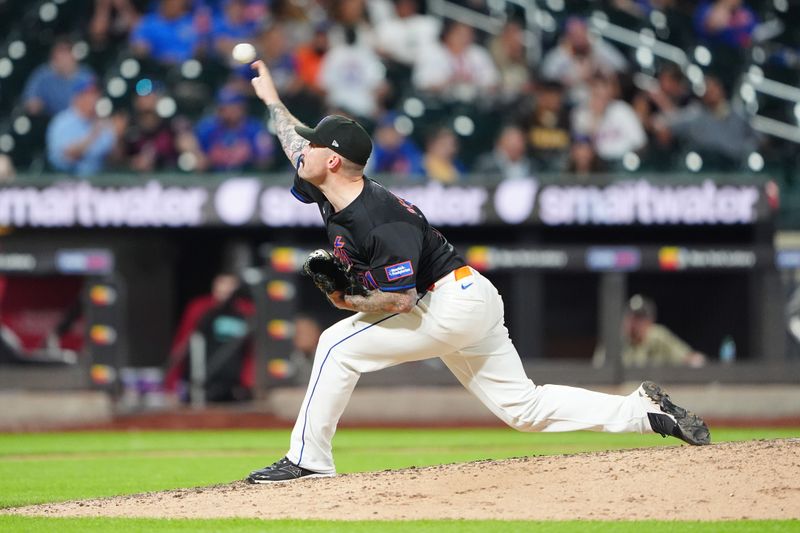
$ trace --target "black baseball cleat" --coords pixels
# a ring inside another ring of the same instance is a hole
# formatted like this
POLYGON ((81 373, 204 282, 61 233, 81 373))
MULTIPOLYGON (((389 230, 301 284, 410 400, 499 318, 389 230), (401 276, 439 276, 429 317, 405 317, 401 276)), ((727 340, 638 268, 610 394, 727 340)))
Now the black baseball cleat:
POLYGON ((251 472, 246 480, 250 483, 257 484, 292 481, 301 478, 324 477, 332 477, 335 475, 315 472, 298 466, 293 463, 285 457, 284 458, 262 469, 251 472))
POLYGON ((670 436, 678 438, 691 445, 707 445, 711 443, 710 432, 705 422, 697 415, 673 403, 666 392, 656 383, 649 381, 644 381, 638 389, 639 396, 648 402, 648 419, 653 431, 665 437, 670 436))

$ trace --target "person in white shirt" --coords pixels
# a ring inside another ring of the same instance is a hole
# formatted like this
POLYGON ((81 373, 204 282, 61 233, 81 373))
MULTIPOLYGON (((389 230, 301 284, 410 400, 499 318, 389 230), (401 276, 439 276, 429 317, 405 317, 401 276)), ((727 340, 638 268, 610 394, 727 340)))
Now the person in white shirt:
POLYGON ((629 104, 621 100, 614 99, 614 86, 610 79, 601 74, 597 74, 592 77, 590 84, 590 95, 588 103, 575 109, 572 116, 572 127, 574 134, 590 136, 595 149, 600 158, 609 162, 620 161, 626 153, 638 151, 646 145, 647 139, 644 129, 638 116, 629 104))
POLYGON ((418 13, 418 0, 397 0, 395 8, 396 16, 388 19, 377 25, 376 32, 376 44, 378 52, 383 56, 393 61, 411 67, 420 53, 436 45, 441 29, 441 22, 433 16, 418 13))
POLYGON ((531 68, 533 63, 529 61, 525 38, 525 28, 522 22, 512 19, 507 22, 500 33, 491 39, 488 44, 488 49, 498 70, 500 77, 500 92, 503 100, 508 104, 520 103, 523 95, 530 92, 531 84, 531 68))
POLYGON ((493 95, 499 85, 499 75, 488 51, 483 47, 475 43, 474 31, 470 26, 457 22, 452 22, 444 28, 441 42, 417 56, 412 77, 413 85, 419 90, 451 100, 466 102, 473 102, 480 98, 493 95))
POLYGON ((570 17, 565 24, 565 31, 558 45, 545 54, 540 69, 540 76, 545 79, 559 81, 567 87, 570 102, 577 105, 585 102, 588 96, 588 82, 595 72, 599 71, 607 75, 626 70, 627 61, 621 52, 601 39, 590 35, 586 22, 578 17, 570 17))
POLYGON ((380 108, 380 101, 386 91, 385 68, 375 52, 367 46, 357 42, 355 31, 349 27, 346 31, 346 44, 333 46, 324 57, 319 74, 320 87, 326 92, 326 104, 331 107, 363 119, 374 120, 380 108))

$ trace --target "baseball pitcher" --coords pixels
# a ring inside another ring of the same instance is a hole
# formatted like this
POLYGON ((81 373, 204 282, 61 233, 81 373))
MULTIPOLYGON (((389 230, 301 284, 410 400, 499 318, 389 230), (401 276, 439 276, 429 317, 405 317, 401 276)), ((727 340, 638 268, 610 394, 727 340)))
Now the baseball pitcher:
POLYGON ((309 385, 291 436, 290 449, 284 458, 249 475, 251 483, 281 482, 306 477, 328 477, 336 474, 331 445, 336 427, 360 375, 402 363, 440 357, 461 383, 507 424, 520 431, 552 431, 593 430, 611 432, 654 432, 673 436, 693 445, 709 444, 710 432, 701 418, 673 404, 659 386, 649 381, 627 396, 610 395, 571 387, 552 385, 537 386, 527 377, 504 323, 504 302, 491 282, 469 266, 443 235, 430 225, 420 210, 362 174, 373 147, 368 134, 358 123, 341 116, 326 116, 314 129, 301 124, 282 104, 267 67, 260 60, 252 64, 258 75, 251 81, 256 93, 269 109, 284 152, 297 169, 291 191, 298 201, 318 204, 332 250, 314 252, 303 267, 334 306, 355 312, 329 328, 320 337, 309 385))

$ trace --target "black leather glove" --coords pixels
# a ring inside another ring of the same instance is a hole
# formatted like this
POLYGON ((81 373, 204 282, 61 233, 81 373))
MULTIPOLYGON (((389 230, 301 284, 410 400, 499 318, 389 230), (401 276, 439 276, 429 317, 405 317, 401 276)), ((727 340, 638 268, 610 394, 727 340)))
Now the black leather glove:
POLYGON ((303 266, 303 270, 313 281, 318 288, 326 294, 330 294, 337 291, 341 291, 348 295, 366 295, 368 291, 350 269, 348 265, 346 265, 335 256, 326 250, 318 249, 310 253, 303 266))

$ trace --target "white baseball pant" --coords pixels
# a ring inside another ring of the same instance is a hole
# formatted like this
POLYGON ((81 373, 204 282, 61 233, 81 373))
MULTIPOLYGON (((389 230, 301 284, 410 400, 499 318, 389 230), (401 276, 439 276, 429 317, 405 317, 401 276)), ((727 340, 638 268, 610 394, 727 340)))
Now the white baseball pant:
POLYGON ((332 439, 341 415, 361 374, 378 370, 402 363, 440 357, 462 384, 508 425, 520 431, 559 431, 592 430, 610 432, 652 432, 644 404, 635 392, 627 396, 610 395, 573 387, 554 385, 537 386, 526 376, 518 354, 510 339, 504 323, 504 307, 502 299, 491 282, 472 269, 466 277, 457 280, 452 272, 437 282, 433 290, 426 293, 411 312, 403 314, 359 313, 340 321, 324 331, 320 338, 307 391, 292 433, 288 459, 303 468, 322 473, 335 473, 335 466, 332 455, 332 439))

